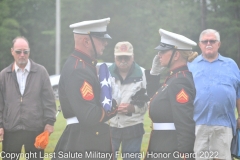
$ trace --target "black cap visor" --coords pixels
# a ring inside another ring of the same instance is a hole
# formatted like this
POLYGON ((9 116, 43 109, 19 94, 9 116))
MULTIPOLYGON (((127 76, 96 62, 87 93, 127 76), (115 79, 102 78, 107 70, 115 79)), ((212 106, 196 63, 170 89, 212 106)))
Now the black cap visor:
POLYGON ((90 36, 91 35, 98 38, 108 39, 112 39, 108 33, 106 32, 90 32, 90 36))
POLYGON ((163 43, 160 42, 159 46, 158 46, 154 49, 161 51, 165 51, 173 49, 175 49, 175 46, 163 43))

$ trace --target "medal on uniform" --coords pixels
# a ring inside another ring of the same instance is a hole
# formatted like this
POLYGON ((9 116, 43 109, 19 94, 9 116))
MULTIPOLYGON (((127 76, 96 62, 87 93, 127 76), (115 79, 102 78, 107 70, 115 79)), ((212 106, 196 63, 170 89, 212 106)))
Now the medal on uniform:
POLYGON ((168 86, 169 85, 165 84, 161 87, 162 89, 163 92, 168 86))

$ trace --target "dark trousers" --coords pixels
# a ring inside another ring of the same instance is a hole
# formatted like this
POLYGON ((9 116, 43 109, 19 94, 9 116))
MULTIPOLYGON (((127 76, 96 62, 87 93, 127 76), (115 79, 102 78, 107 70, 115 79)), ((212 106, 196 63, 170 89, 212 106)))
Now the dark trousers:
POLYGON ((31 159, 38 160, 43 160, 43 158, 40 158, 44 156, 44 150, 40 150, 36 148, 35 147, 34 145, 36 136, 38 136, 41 132, 30 131, 26 131, 20 130, 22 131, 9 132, 5 131, 4 134, 4 139, 2 145, 3 148, 2 157, 3 160, 17 160, 21 157, 23 157, 27 159, 28 160, 33 160, 31 159), (23 145, 24 145, 25 151, 25 153, 21 153, 21 150, 23 145))
POLYGON ((115 155, 113 159, 116 160, 117 160, 117 156, 121 155, 120 156, 120 159, 127 160, 140 160, 139 156, 137 156, 137 154, 132 156, 128 156, 128 154, 133 154, 135 153, 142 154, 141 151, 141 145, 143 136, 137 136, 139 137, 130 138, 130 139, 112 138, 112 144, 113 150, 115 155), (119 153, 119 149, 121 143, 121 147, 122 153, 119 153))

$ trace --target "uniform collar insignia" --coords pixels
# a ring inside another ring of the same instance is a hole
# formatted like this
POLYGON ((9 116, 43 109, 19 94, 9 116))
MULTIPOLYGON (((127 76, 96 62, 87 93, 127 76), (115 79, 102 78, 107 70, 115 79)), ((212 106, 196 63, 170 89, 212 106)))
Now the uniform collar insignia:
POLYGON ((186 65, 182 65, 184 66, 181 66, 170 71, 169 75, 171 75, 169 76, 173 75, 177 73, 180 73, 182 71, 188 71, 188 67, 186 65))

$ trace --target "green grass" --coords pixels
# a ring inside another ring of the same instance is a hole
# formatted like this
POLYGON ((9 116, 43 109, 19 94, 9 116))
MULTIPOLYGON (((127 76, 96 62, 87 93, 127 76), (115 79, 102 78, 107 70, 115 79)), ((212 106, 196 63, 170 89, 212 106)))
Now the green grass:
MULTIPOLYGON (((54 133, 50 135, 49 143, 45 150, 45 155, 50 155, 54 150, 59 138, 61 138, 60 137, 66 126, 66 121, 63 117, 62 113, 60 112, 57 117, 57 120, 54 127, 54 133)), ((143 137, 143 140, 141 148, 141 152, 147 153, 146 152, 148 146, 151 129, 151 123, 152 123, 149 117, 148 111, 145 115, 144 124, 145 133, 143 137)), ((44 160, 49 160, 52 158, 44 158, 44 160)), ((0 150, 2 150, 2 144, 0 144, 0 150)), ((25 160, 25 158, 20 158, 20 160, 25 160)), ((57 107, 59 104, 59 102, 57 102, 57 107)), ((2 160, 1 156, 0 159, 1 160, 2 160)), ((24 151, 25 150, 21 151, 24 152, 24 151)), ((120 160, 120 158, 117 159, 120 160)), ((237 160, 236 158, 235 160, 237 160)))
MULTIPOLYGON (((62 113, 60 113, 57 118, 57 120, 55 124, 55 129, 54 133, 50 136, 50 140, 48 145, 46 149, 45 148, 45 153, 51 153, 53 152, 58 140, 62 133, 65 128, 66 124, 66 120, 63 118, 62 113)), ((148 146, 149 138, 151 130, 150 125, 151 127, 151 119, 150 121, 148 113, 145 114, 145 118, 144 125, 145 133, 143 137, 143 140, 141 148, 141 152, 147 153, 146 152, 148 146)), ((46 158, 43 160, 50 160, 50 158, 46 158)), ((25 159, 20 159, 23 160, 25 159)))

